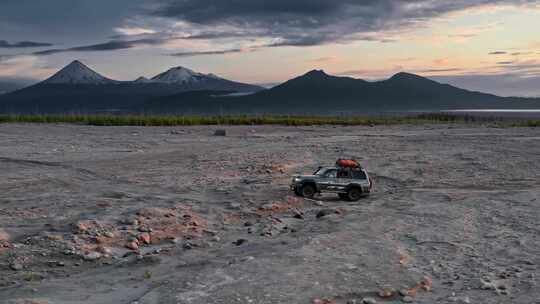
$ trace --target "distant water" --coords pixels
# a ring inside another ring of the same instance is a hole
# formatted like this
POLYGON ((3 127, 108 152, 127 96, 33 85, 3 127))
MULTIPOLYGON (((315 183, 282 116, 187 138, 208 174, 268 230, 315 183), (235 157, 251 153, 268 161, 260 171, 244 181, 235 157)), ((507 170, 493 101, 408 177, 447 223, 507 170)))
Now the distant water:
POLYGON ((540 113, 540 109, 465 109, 461 110, 445 110, 441 112, 455 112, 476 113, 474 112, 483 113, 540 113))
POLYGON ((457 110, 446 110, 440 111, 446 113, 464 114, 476 116, 491 116, 513 118, 536 119, 540 119, 540 109, 461 109, 457 110))

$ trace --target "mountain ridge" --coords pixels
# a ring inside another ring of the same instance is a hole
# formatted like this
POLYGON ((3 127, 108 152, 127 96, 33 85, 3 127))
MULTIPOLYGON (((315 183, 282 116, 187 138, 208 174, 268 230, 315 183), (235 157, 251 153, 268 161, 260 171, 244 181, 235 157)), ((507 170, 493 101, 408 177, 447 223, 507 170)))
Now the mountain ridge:
POLYGON ((218 114, 229 113, 239 114, 254 113, 298 114, 318 114, 329 115, 339 113, 355 113, 395 111, 431 111, 455 109, 518 108, 540 108, 540 99, 514 98, 501 97, 491 94, 465 90, 424 77, 406 72, 400 72, 387 79, 378 81, 369 81, 343 76, 328 75, 324 70, 313 70, 268 89, 224 79, 212 74, 202 74, 184 67, 175 67, 157 75, 151 79, 141 77, 134 81, 116 81, 100 75, 89 68, 85 69, 80 62, 74 62, 48 79, 67 79, 64 83, 57 81, 46 81, 28 88, 0 96, 0 112, 8 112, 25 113, 30 111, 51 112, 68 112, 72 111, 93 112, 108 111, 113 109, 128 113, 137 112, 218 114), (71 70, 83 72, 72 75, 71 70), (59 74, 68 76, 54 78, 59 74))

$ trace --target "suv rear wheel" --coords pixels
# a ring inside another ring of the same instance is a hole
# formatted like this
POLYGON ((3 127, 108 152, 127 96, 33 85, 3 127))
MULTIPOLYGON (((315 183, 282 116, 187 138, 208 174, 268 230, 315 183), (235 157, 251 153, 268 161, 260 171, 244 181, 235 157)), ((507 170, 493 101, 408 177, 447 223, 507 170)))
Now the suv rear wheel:
POLYGON ((352 187, 354 188, 350 188, 347 193, 347 198, 351 201, 357 201, 361 198, 362 192, 362 190, 357 187, 352 187))
POLYGON ((311 185, 303 185, 300 191, 303 197, 308 198, 313 198, 315 194, 315 188, 311 185))

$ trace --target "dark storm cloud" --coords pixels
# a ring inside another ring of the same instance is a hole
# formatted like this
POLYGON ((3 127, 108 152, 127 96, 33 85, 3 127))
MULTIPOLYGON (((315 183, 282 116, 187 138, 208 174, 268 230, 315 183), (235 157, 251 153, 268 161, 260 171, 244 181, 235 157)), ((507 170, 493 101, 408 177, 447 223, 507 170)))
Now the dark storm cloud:
POLYGON ((447 13, 487 4, 519 4, 538 3, 538 0, 426 0, 321 0, 193 0, 162 0, 150 11, 151 15, 187 22, 194 25, 232 27, 246 30, 244 35, 276 39, 270 46, 308 46, 336 42, 344 42, 358 40, 372 40, 388 42, 384 37, 362 37, 364 33, 381 31, 408 27, 441 15, 447 13))
POLYGON ((21 36, 25 40, 32 40, 60 41, 64 43, 71 41, 78 43, 89 37, 105 37, 110 34, 113 28, 121 25, 124 20, 139 12, 139 7, 149 0, 43 0, 0 0, 0 36, 7 40, 20 40, 21 36))
POLYGON ((165 41, 162 39, 137 39, 139 40, 123 41, 120 40, 116 41, 111 41, 104 43, 76 47, 59 49, 51 49, 35 52, 31 54, 35 55, 50 55, 59 53, 70 52, 77 52, 100 51, 107 51, 127 49, 143 45, 155 45, 163 43, 165 41))
POLYGON ((12 43, 8 43, 10 42, 4 40, 0 40, 0 48, 27 48, 46 47, 54 45, 50 43, 35 42, 31 41, 24 41, 12 43))

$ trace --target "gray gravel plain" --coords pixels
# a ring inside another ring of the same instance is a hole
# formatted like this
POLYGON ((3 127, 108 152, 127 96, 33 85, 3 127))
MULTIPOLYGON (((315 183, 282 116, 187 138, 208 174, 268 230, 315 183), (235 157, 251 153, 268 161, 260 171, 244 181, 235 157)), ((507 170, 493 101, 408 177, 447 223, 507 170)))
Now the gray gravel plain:
POLYGON ((84 303, 108 304, 213 303, 418 303, 540 303, 539 271, 540 257, 540 129, 524 128, 497 129, 483 126, 453 125, 353 127, 285 127, 277 126, 207 127, 96 127, 72 125, 0 124, 0 303, 40 303, 51 304, 84 303), (375 192, 356 203, 341 201, 332 195, 318 196, 314 201, 297 198, 287 189, 293 173, 310 173, 320 165, 332 165, 338 157, 358 158, 374 177, 375 192), (227 136, 213 136, 215 129, 227 129, 227 136))

